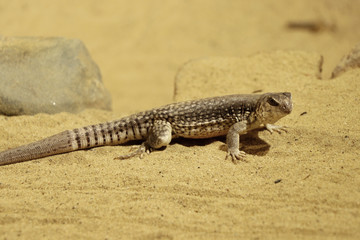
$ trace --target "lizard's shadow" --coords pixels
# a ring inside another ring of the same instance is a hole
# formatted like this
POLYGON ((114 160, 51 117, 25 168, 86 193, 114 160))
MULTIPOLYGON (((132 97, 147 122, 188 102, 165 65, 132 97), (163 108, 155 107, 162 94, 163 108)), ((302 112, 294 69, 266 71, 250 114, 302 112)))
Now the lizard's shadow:
MULTIPOLYGON (((245 134, 240 136, 240 150, 248 154, 253 155, 262 156, 266 155, 270 148, 270 145, 258 136, 259 131, 261 131, 264 129, 257 129, 245 134)), ((177 138, 172 140, 171 145, 176 143, 187 147, 198 146, 205 146, 215 141, 220 141, 225 143, 218 148, 227 153, 226 138, 227 137, 223 136, 222 137, 218 137, 206 139, 197 139, 181 138, 177 138)))

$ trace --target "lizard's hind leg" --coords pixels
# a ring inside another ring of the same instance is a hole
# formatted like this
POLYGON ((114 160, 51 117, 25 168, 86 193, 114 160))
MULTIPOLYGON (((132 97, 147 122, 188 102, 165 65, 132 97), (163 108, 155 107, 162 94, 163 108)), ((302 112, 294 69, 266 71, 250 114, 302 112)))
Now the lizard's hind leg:
POLYGON ((158 120, 156 121, 155 121, 153 126, 150 131, 148 136, 145 142, 142 143, 137 150, 129 154, 119 156, 114 159, 116 159, 125 160, 123 159, 128 159, 133 157, 138 156, 143 159, 144 153, 150 153, 152 149, 157 149, 167 145, 171 142, 172 136, 172 128, 170 123, 162 120, 158 120))
POLYGON ((147 142, 143 142, 138 148, 137 150, 132 152, 128 154, 118 156, 113 159, 123 160, 128 159, 133 157, 138 156, 141 158, 142 158, 145 152, 148 153, 150 153, 150 147, 145 143, 147 142))

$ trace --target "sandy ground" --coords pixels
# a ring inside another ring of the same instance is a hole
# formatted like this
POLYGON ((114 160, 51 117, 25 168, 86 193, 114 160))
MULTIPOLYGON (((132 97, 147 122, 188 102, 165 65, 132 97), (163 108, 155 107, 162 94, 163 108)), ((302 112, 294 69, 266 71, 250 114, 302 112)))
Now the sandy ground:
MULTIPOLYGON (((65 239, 128 239, 267 239, 312 238, 323 239, 358 239, 360 235, 360 142, 359 111, 360 93, 360 70, 348 71, 335 79, 328 80, 330 73, 342 56, 360 40, 359 1, 295 1, 290 6, 288 1, 200 1, 53 1, 34 1, 0 1, 0 28, 3 36, 59 36, 82 39, 102 71, 103 79, 113 98, 113 111, 87 110, 77 115, 64 113, 54 115, 40 114, 33 116, 10 117, 0 116, 0 150, 18 146, 65 130, 114 119, 142 110, 170 103, 174 98, 174 79, 180 68, 186 61, 207 57, 234 57, 245 62, 246 71, 238 71, 235 76, 245 76, 238 81, 241 90, 248 92, 260 89, 264 91, 283 90, 292 91, 294 99, 294 112, 279 123, 289 126, 289 133, 280 135, 259 132, 260 140, 247 135, 244 141, 244 149, 249 152, 248 162, 236 165, 224 160, 225 152, 223 139, 207 140, 178 140, 162 151, 154 152, 142 160, 114 161, 112 157, 128 152, 132 146, 105 147, 55 156, 0 168, 0 238, 5 239, 65 239), (289 22, 312 23, 320 27, 318 31, 287 28, 289 22), (317 60, 321 53, 324 57, 322 80, 319 79, 317 60)), ((204 95, 204 89, 193 88, 184 98, 204 95)))

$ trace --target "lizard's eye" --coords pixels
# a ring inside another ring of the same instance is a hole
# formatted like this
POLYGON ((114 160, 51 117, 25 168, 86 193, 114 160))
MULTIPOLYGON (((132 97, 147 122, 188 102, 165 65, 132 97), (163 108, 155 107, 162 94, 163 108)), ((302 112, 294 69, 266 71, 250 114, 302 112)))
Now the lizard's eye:
POLYGON ((267 102, 272 106, 279 106, 279 102, 273 98, 269 98, 267 102))

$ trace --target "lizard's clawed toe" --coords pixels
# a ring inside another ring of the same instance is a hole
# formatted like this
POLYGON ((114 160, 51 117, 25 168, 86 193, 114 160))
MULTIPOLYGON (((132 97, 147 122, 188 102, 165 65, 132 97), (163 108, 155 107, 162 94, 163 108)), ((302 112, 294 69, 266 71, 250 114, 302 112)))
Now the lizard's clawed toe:
POLYGON ((236 164, 240 161, 246 161, 246 153, 243 151, 238 150, 240 149, 231 149, 230 151, 229 149, 227 155, 225 159, 227 159, 230 155, 231 157, 232 161, 235 165, 236 164))

